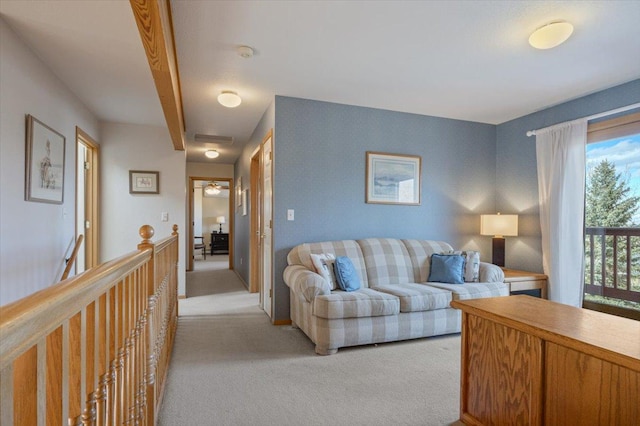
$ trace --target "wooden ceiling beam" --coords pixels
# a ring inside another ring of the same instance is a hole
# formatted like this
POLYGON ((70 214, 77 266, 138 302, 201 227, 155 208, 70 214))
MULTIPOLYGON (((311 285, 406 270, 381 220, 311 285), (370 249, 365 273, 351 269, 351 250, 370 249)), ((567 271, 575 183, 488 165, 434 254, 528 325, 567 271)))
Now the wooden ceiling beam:
POLYGON ((177 150, 185 151, 184 120, 180 83, 177 63, 170 6, 169 0, 130 0, 133 11, 157 90, 174 147, 177 150))

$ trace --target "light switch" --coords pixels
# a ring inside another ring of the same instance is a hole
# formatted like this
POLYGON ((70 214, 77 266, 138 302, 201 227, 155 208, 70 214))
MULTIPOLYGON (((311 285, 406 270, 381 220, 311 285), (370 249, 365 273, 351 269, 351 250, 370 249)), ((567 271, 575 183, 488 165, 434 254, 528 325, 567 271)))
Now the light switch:
POLYGON ((164 222, 168 222, 169 218, 168 212, 162 212, 161 215, 161 221, 164 222))
POLYGON ((287 220, 290 221, 294 221, 294 210, 292 209, 288 209, 287 212, 287 220))

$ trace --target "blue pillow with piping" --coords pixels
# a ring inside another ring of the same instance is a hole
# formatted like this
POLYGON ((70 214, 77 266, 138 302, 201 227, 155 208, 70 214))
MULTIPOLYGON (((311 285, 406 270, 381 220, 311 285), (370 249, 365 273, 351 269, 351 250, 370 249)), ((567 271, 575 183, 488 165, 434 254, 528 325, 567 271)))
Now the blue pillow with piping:
POLYGON ((428 282, 437 282, 453 284, 464 284, 465 261, 463 256, 459 255, 448 255, 432 254, 431 259, 430 272, 428 282))
POLYGON ((347 256, 339 256, 335 258, 334 269, 337 283, 339 288, 348 292, 360 289, 361 284, 358 275, 352 262, 347 256))

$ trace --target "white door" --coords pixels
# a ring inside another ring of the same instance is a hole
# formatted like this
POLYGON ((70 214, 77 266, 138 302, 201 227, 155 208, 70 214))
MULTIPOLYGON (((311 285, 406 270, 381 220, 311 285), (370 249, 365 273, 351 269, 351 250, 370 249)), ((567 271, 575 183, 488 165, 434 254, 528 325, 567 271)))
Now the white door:
MULTIPOLYGON (((86 176, 88 162, 87 159, 87 150, 85 146, 82 142, 78 141, 77 146, 77 163, 76 186, 76 240, 80 235, 84 235, 90 223, 86 215, 86 176)), ((85 271, 86 267, 86 256, 85 244, 77 253, 75 264, 77 274, 85 271)))
POLYGON ((261 246, 262 268, 262 280, 263 304, 262 308, 270 318, 272 315, 272 291, 273 286, 272 253, 272 200, 273 196, 272 173, 272 138, 270 135, 264 142, 262 152, 262 171, 261 175, 262 181, 262 210, 261 231, 262 242, 261 246))

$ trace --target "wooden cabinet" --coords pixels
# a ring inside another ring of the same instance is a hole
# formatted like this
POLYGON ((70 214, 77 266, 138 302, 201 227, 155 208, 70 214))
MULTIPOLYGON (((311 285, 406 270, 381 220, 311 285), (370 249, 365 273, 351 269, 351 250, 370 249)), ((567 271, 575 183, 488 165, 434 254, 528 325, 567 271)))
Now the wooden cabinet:
POLYGON ((521 295, 517 296, 458 301, 452 301, 452 307, 463 310, 461 381, 461 422, 470 425, 640 425, 640 322, 597 312, 576 308, 537 298, 521 295))
POLYGON ((547 275, 505 268, 502 268, 504 272, 505 276, 504 282, 509 285, 510 292, 516 292, 526 290, 532 290, 539 289, 541 297, 546 300, 547 296, 547 275))
POLYGON ((211 233, 211 255, 218 254, 229 254, 229 233, 211 233))

